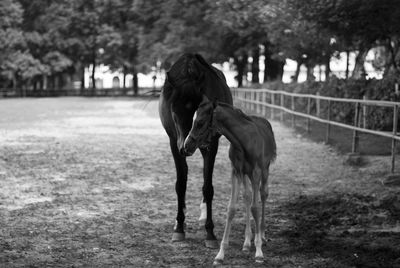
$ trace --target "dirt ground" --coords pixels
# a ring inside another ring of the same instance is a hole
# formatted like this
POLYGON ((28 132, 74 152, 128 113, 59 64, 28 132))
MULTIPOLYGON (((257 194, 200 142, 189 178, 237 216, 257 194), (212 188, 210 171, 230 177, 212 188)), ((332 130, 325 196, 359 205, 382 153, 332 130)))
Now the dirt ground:
MULTIPOLYGON (((210 267, 218 250, 204 248, 205 229, 197 223, 202 183, 202 162, 199 152, 189 158, 189 177, 187 193, 187 241, 176 243, 170 241, 175 217, 176 201, 174 186, 175 172, 167 138, 158 119, 157 100, 98 98, 0 99, 0 267, 210 267)), ((241 207, 234 221, 230 244, 224 265, 225 267, 400 267, 400 188, 384 186, 382 182, 390 169, 390 157, 368 157, 365 165, 355 168, 344 163, 344 156, 322 143, 315 143, 277 122, 272 122, 278 146, 278 159, 272 166, 270 178, 270 195, 267 202, 267 244, 263 246, 265 263, 257 266, 254 261, 254 247, 250 254, 241 251, 244 235, 243 207, 241 207)), ((222 138, 214 173, 214 219, 216 236, 220 239, 224 229, 226 208, 230 191, 230 165, 227 156, 228 142, 222 138)))

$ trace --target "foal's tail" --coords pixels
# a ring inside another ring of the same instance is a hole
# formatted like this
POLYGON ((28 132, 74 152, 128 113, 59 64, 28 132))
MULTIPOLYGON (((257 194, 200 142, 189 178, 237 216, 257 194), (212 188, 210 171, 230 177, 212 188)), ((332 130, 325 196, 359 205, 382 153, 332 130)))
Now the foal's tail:
POLYGON ((275 138, 273 130, 271 125, 269 121, 267 119, 267 125, 269 132, 270 130, 271 138, 271 145, 270 143, 271 149, 271 157, 270 162, 274 162, 276 159, 277 155, 277 151, 275 138))

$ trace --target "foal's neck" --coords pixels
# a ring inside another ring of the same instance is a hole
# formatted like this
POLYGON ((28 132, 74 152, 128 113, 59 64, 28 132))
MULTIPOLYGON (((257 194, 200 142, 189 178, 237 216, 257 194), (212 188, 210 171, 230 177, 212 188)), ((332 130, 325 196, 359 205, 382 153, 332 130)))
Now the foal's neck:
POLYGON ((242 145, 243 141, 248 136, 246 132, 246 127, 251 126, 249 118, 241 111, 229 105, 223 105, 219 104, 214 110, 215 122, 218 132, 223 135, 231 142, 232 146, 238 149, 242 150, 244 149, 242 145))

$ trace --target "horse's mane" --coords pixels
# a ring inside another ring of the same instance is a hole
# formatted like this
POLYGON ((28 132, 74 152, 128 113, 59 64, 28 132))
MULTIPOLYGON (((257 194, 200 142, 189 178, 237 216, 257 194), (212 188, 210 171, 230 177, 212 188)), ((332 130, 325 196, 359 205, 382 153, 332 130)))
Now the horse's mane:
POLYGON ((166 97, 174 99, 178 98, 189 99, 200 99, 202 94, 202 85, 205 79, 207 79, 208 74, 215 76, 220 80, 220 76, 217 72, 214 67, 207 63, 201 55, 197 54, 186 53, 179 58, 170 69, 167 73, 167 77, 164 86, 164 93, 166 97))

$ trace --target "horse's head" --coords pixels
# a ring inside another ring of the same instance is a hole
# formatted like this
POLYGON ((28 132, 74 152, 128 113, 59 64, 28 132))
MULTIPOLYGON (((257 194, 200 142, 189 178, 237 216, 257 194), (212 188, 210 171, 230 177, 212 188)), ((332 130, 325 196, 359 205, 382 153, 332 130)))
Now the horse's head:
POLYGON ((184 148, 184 142, 192 126, 193 118, 194 114, 202 100, 204 94, 210 98, 224 101, 229 103, 233 102, 231 96, 222 73, 221 73, 205 61, 200 55, 194 54, 185 54, 175 62, 167 73, 166 81, 164 87, 163 94, 170 104, 170 109, 175 129, 178 149, 181 154, 186 155, 184 148))
POLYGON ((213 116, 215 105, 216 104, 212 102, 203 94, 203 99, 194 115, 194 120, 190 131, 185 140, 184 145, 184 151, 186 155, 192 155, 197 148, 206 148, 210 143, 212 138, 215 133, 213 126, 213 116))
POLYGON ((186 155, 184 149, 184 143, 185 139, 189 132, 191 128, 193 120, 193 116, 195 112, 201 101, 201 95, 200 90, 198 86, 195 81, 187 79, 176 83, 167 75, 168 85, 169 86, 174 88, 171 98, 170 106, 172 118, 176 132, 177 146, 179 151, 181 155, 186 155))

